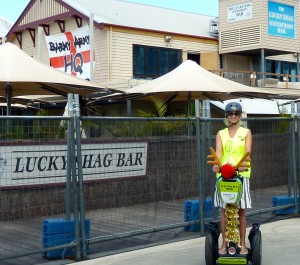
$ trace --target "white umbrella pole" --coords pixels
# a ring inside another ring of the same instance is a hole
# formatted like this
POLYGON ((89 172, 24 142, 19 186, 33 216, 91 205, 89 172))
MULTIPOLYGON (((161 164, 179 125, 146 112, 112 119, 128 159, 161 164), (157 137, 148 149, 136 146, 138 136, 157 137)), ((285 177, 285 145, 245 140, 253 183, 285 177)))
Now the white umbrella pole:
POLYGON ((209 100, 203 100, 203 108, 202 106, 203 110, 203 117, 205 118, 209 118, 211 117, 210 108, 210 104, 209 100))
POLYGON ((6 82, 5 84, 6 88, 6 93, 7 109, 7 116, 10 116, 11 114, 11 105, 12 89, 12 84, 10 82, 6 82))
POLYGON ((295 107, 295 103, 293 100, 291 103, 291 116, 294 117, 296 113, 295 107))
POLYGON ((127 117, 131 117, 132 115, 131 111, 132 107, 131 103, 131 99, 127 99, 127 117))
POLYGON ((199 104, 200 106, 199 101, 197 98, 195 101, 195 116, 196 118, 200 117, 200 107, 199 104))
POLYGON ((191 115, 191 92, 189 92, 188 97, 188 117, 192 116, 191 115))

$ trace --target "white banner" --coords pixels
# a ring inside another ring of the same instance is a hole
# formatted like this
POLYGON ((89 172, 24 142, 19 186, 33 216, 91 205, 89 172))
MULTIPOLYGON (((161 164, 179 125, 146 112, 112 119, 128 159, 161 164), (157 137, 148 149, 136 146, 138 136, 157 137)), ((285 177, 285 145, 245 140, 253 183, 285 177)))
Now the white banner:
POLYGON ((87 24, 86 26, 79 28, 75 30, 56 35, 46 36, 46 42, 49 53, 50 61, 51 66, 62 71, 67 73, 81 78, 90 80, 90 42, 89 27, 87 24))
MULTIPOLYGON (((55 183, 65 183, 67 171, 67 150, 65 145, 21 145, 17 146, 5 146, 1 147, 0 162, 0 188, 15 186, 39 185, 55 183)), ((82 161, 83 179, 86 181, 105 179, 134 177, 146 175, 147 159, 147 152, 148 146, 147 142, 129 142, 127 143, 86 144, 82 144, 82 161)))
POLYGON ((228 23, 244 20, 251 19, 252 17, 252 2, 247 2, 249 3, 245 3, 233 6, 229 6, 227 9, 227 22, 230 22, 228 23))

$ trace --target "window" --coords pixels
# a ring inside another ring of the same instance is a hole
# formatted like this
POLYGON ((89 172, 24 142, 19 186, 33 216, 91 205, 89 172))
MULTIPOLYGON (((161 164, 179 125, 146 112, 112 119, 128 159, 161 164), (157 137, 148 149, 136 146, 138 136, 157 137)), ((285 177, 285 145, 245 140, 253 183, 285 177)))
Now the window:
POLYGON ((200 63, 200 54, 198 53, 199 54, 193 53, 188 53, 187 58, 189 60, 191 60, 195 62, 199 65, 200 63))
MULTIPOLYGON (((295 82, 297 81, 296 74, 297 76, 297 64, 292 62, 277 61, 270 60, 266 60, 266 73, 287 74, 292 76, 288 79, 290 80, 288 81, 295 82)), ((266 77, 272 78, 276 78, 280 80, 281 81, 285 81, 284 77, 279 75, 273 76, 275 75, 267 75, 266 77)))
POLYGON ((163 48, 146 46, 138 45, 133 45, 133 76, 135 77, 152 78, 156 78, 165 74, 171 71, 181 64, 182 60, 182 54, 181 50, 175 49, 163 48))
MULTIPOLYGON (((275 70, 276 65, 275 67, 275 61, 271 60, 266 60, 266 72, 269 73, 273 73, 277 72, 275 70)), ((276 78, 276 76, 272 75, 266 75, 266 78, 276 78)))

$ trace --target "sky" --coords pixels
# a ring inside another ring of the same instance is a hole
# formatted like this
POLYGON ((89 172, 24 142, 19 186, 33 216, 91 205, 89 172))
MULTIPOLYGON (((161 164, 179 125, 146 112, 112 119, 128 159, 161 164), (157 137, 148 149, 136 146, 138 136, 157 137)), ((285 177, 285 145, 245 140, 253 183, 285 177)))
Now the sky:
MULTIPOLYGON (((179 10, 213 16, 218 16, 218 6, 219 0, 208 0, 210 1, 204 0, 128 0, 126 1, 140 3, 149 5, 158 6, 179 10)), ((0 17, 1 17, 13 23, 16 21, 30 1, 28 0, 0 0, 0 17)))

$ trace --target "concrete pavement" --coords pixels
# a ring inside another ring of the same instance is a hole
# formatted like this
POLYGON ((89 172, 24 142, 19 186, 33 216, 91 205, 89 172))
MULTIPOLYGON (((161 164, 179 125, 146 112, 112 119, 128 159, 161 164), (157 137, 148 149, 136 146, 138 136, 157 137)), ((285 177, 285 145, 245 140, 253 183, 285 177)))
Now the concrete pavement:
MULTIPOLYGON (((103 257, 99 257, 89 256, 89 260, 73 263, 77 265, 146 265, 205 265, 204 248, 205 239, 203 236, 202 238, 198 238, 151 247, 103 257)), ((262 254, 262 265, 292 265, 299 264, 300 258, 300 217, 296 217, 290 219, 273 222, 261 225, 263 253, 262 254)))

